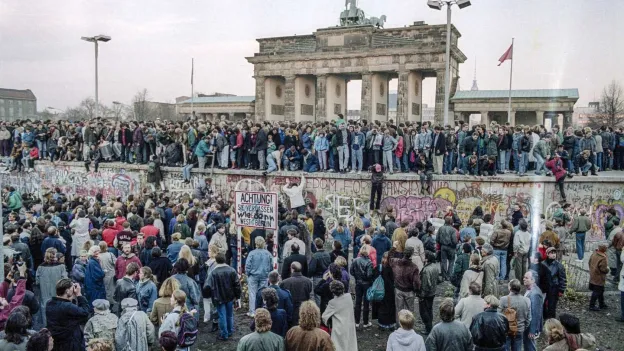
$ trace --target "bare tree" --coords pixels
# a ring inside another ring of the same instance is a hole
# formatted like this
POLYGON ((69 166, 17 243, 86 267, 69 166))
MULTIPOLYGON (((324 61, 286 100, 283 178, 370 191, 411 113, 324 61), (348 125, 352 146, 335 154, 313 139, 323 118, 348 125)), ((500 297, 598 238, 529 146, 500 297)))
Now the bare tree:
POLYGON ((151 110, 149 102, 150 98, 147 89, 143 88, 145 89, 138 91, 135 95, 133 99, 133 106, 135 115, 137 120, 142 121, 147 120, 151 113, 151 110))
POLYGON ((624 124, 624 92, 619 82, 613 80, 609 85, 604 88, 601 96, 599 108, 595 117, 591 118, 589 126, 593 128, 598 128, 604 125, 612 127, 620 126, 624 124))

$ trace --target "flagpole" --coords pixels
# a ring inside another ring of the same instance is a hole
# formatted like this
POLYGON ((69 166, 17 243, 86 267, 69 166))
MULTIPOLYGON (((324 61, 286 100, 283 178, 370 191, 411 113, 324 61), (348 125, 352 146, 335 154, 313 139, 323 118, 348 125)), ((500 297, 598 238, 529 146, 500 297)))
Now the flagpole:
POLYGON ((194 78, 193 80, 194 72, 194 58, 192 58, 192 64, 191 83, 191 120, 193 120, 194 114, 194 78))
POLYGON ((514 43, 514 39, 516 38, 512 38, 511 53, 511 57, 510 62, 511 60, 510 71, 509 85, 508 106, 508 120, 511 124, 511 109, 512 111, 511 104, 512 85, 513 69, 513 59, 514 43))

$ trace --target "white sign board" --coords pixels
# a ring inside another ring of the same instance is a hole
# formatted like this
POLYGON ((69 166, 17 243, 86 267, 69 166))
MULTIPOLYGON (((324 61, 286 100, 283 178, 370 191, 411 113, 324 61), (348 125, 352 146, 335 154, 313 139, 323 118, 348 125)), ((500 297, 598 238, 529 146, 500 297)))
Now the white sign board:
POLYGON ((277 230, 278 216, 278 194, 270 192, 262 192, 236 191, 235 200, 236 225, 241 226, 277 230))

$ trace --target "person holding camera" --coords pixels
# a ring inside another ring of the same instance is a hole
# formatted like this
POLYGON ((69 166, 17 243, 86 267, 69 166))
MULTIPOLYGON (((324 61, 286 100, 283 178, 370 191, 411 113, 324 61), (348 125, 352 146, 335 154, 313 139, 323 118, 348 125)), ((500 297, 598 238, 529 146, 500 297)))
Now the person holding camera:
POLYGON ((85 350, 84 334, 80 326, 85 324, 88 320, 89 316, 89 307, 87 299, 82 294, 80 285, 72 282, 70 278, 62 278, 56 285, 56 296, 51 299, 46 306, 46 311, 47 327, 53 337, 55 350, 76 351, 85 350))
POLYGON ((0 298, 0 330, 3 330, 9 315, 16 307, 22 305, 26 292, 26 286, 27 268, 25 264, 18 265, 7 275, 6 279, 10 282, 10 286, 15 289, 11 299, 8 302, 5 298, 0 298))

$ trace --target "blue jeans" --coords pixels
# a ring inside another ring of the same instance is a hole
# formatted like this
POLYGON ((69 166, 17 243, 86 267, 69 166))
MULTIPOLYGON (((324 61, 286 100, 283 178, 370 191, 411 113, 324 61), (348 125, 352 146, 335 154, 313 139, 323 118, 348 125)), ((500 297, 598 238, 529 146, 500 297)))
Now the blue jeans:
POLYGON ((583 260, 584 256, 584 251, 585 239, 586 233, 576 233, 576 242, 577 256, 579 260, 583 260))
POLYGON ((533 155, 536 160, 536 168, 535 173, 541 175, 543 169, 546 173, 545 162, 544 158, 541 155, 534 153, 533 155))
POLYGON ((528 153, 526 152, 521 152, 519 156, 518 157, 518 166, 519 174, 526 174, 527 170, 528 158, 528 153))
POLYGON ((351 160, 351 167, 352 171, 362 171, 363 165, 363 151, 361 146, 358 150, 351 148, 352 155, 351 160), (358 167, 356 170, 356 163, 357 162, 358 167))
POLYGON ((506 271, 507 271, 506 266, 507 253, 507 249, 504 250, 494 249, 494 256, 499 260, 500 268, 499 276, 498 280, 503 280, 505 279, 506 271))
POLYGON ((269 173, 276 171, 278 169, 276 163, 276 162, 272 154, 267 155, 267 159, 268 167, 266 172, 269 173))
POLYGON ((505 164, 506 159, 507 161, 506 155, 507 151, 505 150, 499 150, 498 155, 498 167, 497 167, 499 171, 503 172, 507 170, 507 166, 505 164))
POLYGON ((514 153, 510 150, 508 150, 506 151, 505 160, 505 168, 508 169, 509 169, 510 162, 511 158, 511 154, 514 153))
POLYGON ((231 264, 230 266, 236 270, 238 269, 238 255, 237 248, 233 247, 230 247, 231 259, 231 264))
POLYGON ((190 181, 191 177, 191 169, 193 168, 193 164, 188 164, 190 165, 185 165, 182 169, 183 178, 190 181))
POLYGON ((402 158, 403 162, 403 170, 407 172, 410 169, 409 164, 409 157, 410 151, 408 150, 409 151, 404 151, 402 158))
POLYGON ((227 339, 233 335, 234 329, 233 305, 232 301, 222 304, 218 304, 215 306, 218 314, 218 322, 221 338, 227 339))
POLYGON ((249 313, 255 313, 256 305, 256 296, 258 291, 260 287, 264 286, 266 284, 267 278, 261 278, 249 276, 248 279, 249 306, 249 313))
POLYGON ((598 152, 596 155, 596 166, 598 170, 603 171, 604 171, 603 164, 603 152, 598 152))
POLYGON ((445 155, 444 157, 444 161, 443 174, 449 174, 451 173, 453 169, 454 151, 448 151, 448 155, 445 155))
POLYGON ((510 151, 509 155, 510 154, 513 154, 514 166, 514 170, 517 174, 518 173, 520 168, 519 164, 520 156, 518 155, 518 151, 510 151))
POLYGON ((621 302, 621 319, 624 320, 624 291, 621 291, 620 300, 621 298, 620 304, 621 302))
POLYGON ((329 155, 328 153, 329 161, 329 168, 331 169, 335 169, 334 155, 334 148, 330 148, 329 155))
POLYGON ((507 337, 505 349, 508 351, 522 351, 523 339, 523 335, 521 334, 517 334, 515 338, 512 339, 510 336, 507 337))
POLYGON ((529 338, 529 330, 530 329, 526 328, 523 334, 523 337, 524 351, 537 351, 535 338, 533 339, 529 338))

